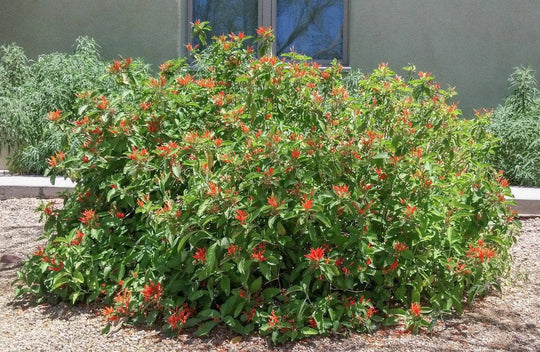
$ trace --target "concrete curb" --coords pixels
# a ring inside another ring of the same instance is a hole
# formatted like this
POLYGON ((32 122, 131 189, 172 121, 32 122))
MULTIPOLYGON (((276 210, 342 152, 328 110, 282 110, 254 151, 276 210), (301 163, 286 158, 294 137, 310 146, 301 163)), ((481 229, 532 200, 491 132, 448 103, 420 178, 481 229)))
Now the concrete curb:
MULTIPOLYGON (((0 200, 12 198, 52 198, 57 197, 58 193, 64 191, 73 189, 75 185, 70 179, 56 178, 54 186, 50 181, 49 177, 33 176, 13 176, 0 171, 0 200)), ((521 217, 540 216, 540 188, 511 187, 512 192, 516 201, 516 209, 521 217)))
POLYGON ((59 192, 73 189, 75 184, 68 179, 58 178, 55 181, 55 185, 51 184, 49 177, 33 176, 2 176, 0 172, 0 200, 3 200, 13 198, 53 198, 57 197, 59 192))

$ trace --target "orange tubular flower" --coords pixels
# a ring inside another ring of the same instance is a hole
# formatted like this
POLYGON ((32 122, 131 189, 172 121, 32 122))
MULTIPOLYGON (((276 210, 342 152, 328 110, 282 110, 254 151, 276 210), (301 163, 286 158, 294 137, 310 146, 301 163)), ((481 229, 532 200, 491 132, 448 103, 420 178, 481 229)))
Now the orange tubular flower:
POLYGON ((70 244, 73 245, 79 245, 82 241, 84 237, 84 233, 82 231, 78 230, 77 231, 76 237, 72 240, 70 244))
POLYGON ((236 219, 241 223, 239 224, 244 225, 246 221, 247 220, 249 215, 248 213, 243 211, 243 210, 238 209, 237 212, 236 219))
POLYGON ((420 303, 416 302, 411 303, 410 312, 413 317, 417 317, 421 316, 421 307, 420 303))
POLYGON ((232 256, 239 252, 242 249, 237 245, 231 244, 227 249, 227 256, 232 256))
POLYGON ((207 249, 205 248, 201 248, 197 247, 196 250, 195 255, 194 253, 193 258, 202 262, 206 262, 207 260, 207 249))
POLYGON ((55 153, 55 155, 56 159, 62 161, 64 160, 66 156, 64 152, 63 151, 59 151, 55 153))
POLYGON ((300 155, 300 152, 296 149, 294 149, 291 153, 292 158, 294 159, 298 159, 300 155))
POLYGON ((313 201, 306 198, 308 197, 304 195, 303 197, 302 206, 304 210, 310 210, 312 208, 313 202, 313 201))
POLYGON ((342 185, 340 186, 334 185, 333 188, 334 191, 339 198, 343 198, 350 195, 349 189, 347 185, 342 185))
POLYGON ((187 303, 184 303, 183 307, 181 308, 177 307, 176 309, 170 309, 171 315, 167 320, 172 329, 172 330, 176 330, 177 328, 181 328, 187 321, 189 317, 193 314, 194 311, 190 308, 189 307, 187 303))
POLYGON ((217 195, 221 192, 221 188, 218 188, 216 184, 212 182, 209 182, 209 188, 207 192, 206 193, 207 195, 212 196, 212 197, 217 195))
POLYGON ((88 209, 83 211, 82 215, 79 219, 79 221, 85 225, 89 224, 90 223, 96 218, 95 211, 96 210, 88 209))
POLYGON ((57 166, 57 161, 55 156, 51 156, 48 160, 48 162, 49 166, 54 168, 55 167, 57 166))
POLYGON ((318 262, 317 263, 322 259, 324 258, 324 249, 321 247, 319 247, 315 249, 311 248, 309 254, 303 256, 314 262, 318 262))
POLYGON ((401 243, 399 242, 395 244, 393 245, 395 246, 393 246, 395 250, 399 252, 402 251, 407 250, 408 248, 406 244, 405 243, 401 243))
POLYGON ((267 259, 268 258, 264 257, 265 250, 265 246, 266 246, 264 242, 260 243, 252 250, 252 258, 257 261, 260 262, 266 261, 267 259))
POLYGON ((62 111, 60 110, 55 110, 57 111, 53 111, 49 112, 48 117, 49 120, 52 121, 56 121, 60 119, 62 111))
POLYGON ((405 210, 404 213, 407 218, 410 218, 413 214, 414 216, 415 211, 417 210, 417 206, 411 206, 407 205, 405 210))
POLYGON ((466 254, 467 257, 472 258, 477 258, 482 263, 486 260, 494 257, 497 255, 496 251, 492 248, 487 248, 482 240, 478 240, 478 246, 476 247, 469 244, 469 249, 466 254))
POLYGON ((266 38, 269 38, 272 34, 272 28, 270 27, 259 27, 256 32, 259 36, 266 38))
POLYGON ((280 321, 280 316, 278 316, 276 315, 274 310, 273 309, 269 317, 269 321, 268 322, 271 327, 274 327, 278 325, 280 321))
POLYGON ((285 202, 283 201, 280 203, 278 203, 277 198, 274 194, 272 197, 267 197, 268 202, 268 206, 269 205, 276 209, 285 202))
POLYGON ((98 103, 97 108, 100 109, 104 110, 105 109, 108 107, 108 100, 102 95, 100 99, 102 100, 100 101, 102 102, 98 103))
POLYGON ((102 315, 105 316, 108 321, 115 321, 119 319, 119 315, 118 317, 115 313, 115 309, 111 306, 106 306, 102 311, 102 315))
POLYGON ((150 279, 150 284, 143 287, 142 291, 141 291, 144 297, 144 301, 145 303, 149 301, 158 302, 161 297, 163 290, 161 283, 153 283, 150 279))

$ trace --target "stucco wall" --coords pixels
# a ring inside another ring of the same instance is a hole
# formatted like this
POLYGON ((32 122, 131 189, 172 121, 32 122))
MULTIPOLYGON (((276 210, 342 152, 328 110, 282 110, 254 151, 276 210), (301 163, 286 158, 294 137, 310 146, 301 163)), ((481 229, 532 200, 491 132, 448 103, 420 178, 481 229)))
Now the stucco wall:
POLYGON ((179 51, 180 33, 178 26, 180 17, 185 9, 178 6, 181 1, 175 0, 0 0, 0 45, 15 42, 24 48, 29 57, 34 58, 40 54, 58 51, 72 52, 74 48, 75 39, 82 35, 93 37, 101 47, 102 59, 114 59, 120 57, 143 57, 149 62, 156 65, 175 57, 179 51))
MULTIPOLYGON (((494 107, 501 102, 507 94, 507 77, 517 65, 529 65, 540 71, 540 0, 350 0, 349 22, 350 66, 369 72, 381 62, 388 62, 393 69, 398 70, 409 63, 414 63, 419 70, 433 72, 444 87, 455 86, 459 94, 457 98, 465 116, 471 116, 474 107, 494 107)), ((76 36, 85 35, 93 37, 101 45, 102 58, 111 59, 121 56, 143 57, 150 63, 157 65, 184 52, 183 45, 187 40, 187 0, 0 0, 0 44, 15 42, 24 47, 30 57, 53 51, 72 51, 76 36)))
POLYGON ((434 73, 443 87, 454 86, 459 94, 456 98, 460 103, 464 116, 471 116, 473 107, 496 107, 507 95, 507 79, 515 66, 526 65, 540 71, 540 1, 534 0, 383 0, 369 1, 351 0, 350 5, 351 65, 367 72, 372 70, 380 62, 388 62, 391 68, 398 70, 412 62, 420 70, 434 73))

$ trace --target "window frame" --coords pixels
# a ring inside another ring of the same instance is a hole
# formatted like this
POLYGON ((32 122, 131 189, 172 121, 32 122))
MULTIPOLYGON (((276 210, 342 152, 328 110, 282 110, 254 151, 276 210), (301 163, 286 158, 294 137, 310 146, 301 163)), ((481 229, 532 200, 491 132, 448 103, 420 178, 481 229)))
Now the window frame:
MULTIPOLYGON (((258 0, 258 27, 272 27, 274 34, 277 29, 277 0, 258 0)), ((349 65, 349 0, 343 0, 343 59, 338 60, 342 65, 347 66, 349 65)), ((190 23, 193 23, 193 0, 187 0, 187 19, 186 28, 187 38, 191 38, 191 28, 190 23)), ((329 65, 333 60, 322 60, 312 59, 322 65, 329 65)), ((277 44, 273 42, 272 52, 275 53, 277 44)))

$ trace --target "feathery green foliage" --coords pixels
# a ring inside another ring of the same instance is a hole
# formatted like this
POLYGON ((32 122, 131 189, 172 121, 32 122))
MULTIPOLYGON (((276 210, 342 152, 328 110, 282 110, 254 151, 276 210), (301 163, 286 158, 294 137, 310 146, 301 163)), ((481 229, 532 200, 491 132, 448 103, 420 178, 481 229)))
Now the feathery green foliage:
POLYGON ((497 168, 505 171, 508 178, 512 184, 527 186, 540 186, 540 92, 537 88, 537 82, 535 78, 535 71, 529 67, 518 67, 509 78, 511 94, 507 97, 504 106, 499 106, 494 112, 491 126, 491 130, 494 136, 500 139, 498 148, 493 156, 493 162, 497 168))

